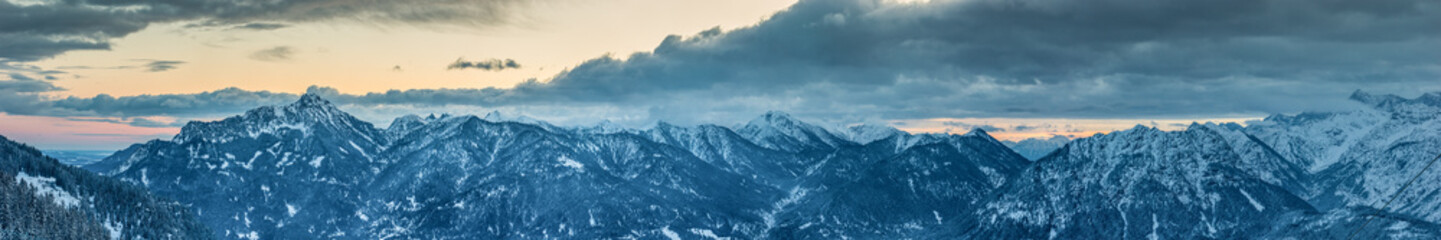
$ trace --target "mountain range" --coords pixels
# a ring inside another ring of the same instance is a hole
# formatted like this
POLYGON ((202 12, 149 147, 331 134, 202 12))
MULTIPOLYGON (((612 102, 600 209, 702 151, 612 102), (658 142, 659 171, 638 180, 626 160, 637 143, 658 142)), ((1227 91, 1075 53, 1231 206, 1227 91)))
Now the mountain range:
POLYGON ((1049 239, 1336 239, 1340 238, 1431 239, 1441 237, 1438 169, 1421 174, 1426 162, 1441 152, 1441 94, 1429 94, 1413 99, 1356 92, 1351 98, 1371 107, 1354 111, 1271 116, 1253 123, 1196 123, 1181 131, 1164 131, 1145 126, 1072 140, 1064 138, 1030 142, 1003 142, 978 129, 966 134, 911 134, 885 126, 865 125, 831 129, 801 121, 782 112, 769 112, 739 126, 680 126, 662 122, 643 130, 605 124, 566 128, 531 119, 489 115, 402 116, 383 129, 356 118, 316 95, 306 94, 293 104, 261 107, 218 121, 188 123, 175 138, 135 144, 85 168, 139 187, 188 207, 169 212, 192 214, 215 237, 225 239, 460 239, 609 238, 732 239, 939 239, 964 238, 1049 239), (1418 172, 1421 177, 1392 204, 1382 210, 1385 201, 1418 172))

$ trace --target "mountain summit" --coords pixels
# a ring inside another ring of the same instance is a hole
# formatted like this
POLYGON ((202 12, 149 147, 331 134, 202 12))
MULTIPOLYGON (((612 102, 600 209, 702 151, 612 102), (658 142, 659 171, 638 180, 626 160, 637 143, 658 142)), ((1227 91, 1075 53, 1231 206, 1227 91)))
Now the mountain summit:
POLYGON ((387 163, 379 155, 389 144, 388 137, 369 123, 355 118, 314 94, 305 94, 297 101, 288 105, 259 107, 240 115, 213 122, 190 122, 170 141, 158 140, 132 146, 86 168, 111 176, 133 181, 157 193, 194 206, 201 221, 216 229, 217 235, 228 238, 257 236, 265 238, 299 238, 316 234, 339 234, 350 230, 343 225, 357 222, 350 217, 360 205, 361 188, 387 163), (317 192, 330 197, 318 197, 317 192))
POLYGON ((749 121, 735 131, 758 145, 768 148, 788 152, 821 151, 829 150, 853 143, 835 135, 823 128, 800 121, 783 112, 771 111, 749 121))

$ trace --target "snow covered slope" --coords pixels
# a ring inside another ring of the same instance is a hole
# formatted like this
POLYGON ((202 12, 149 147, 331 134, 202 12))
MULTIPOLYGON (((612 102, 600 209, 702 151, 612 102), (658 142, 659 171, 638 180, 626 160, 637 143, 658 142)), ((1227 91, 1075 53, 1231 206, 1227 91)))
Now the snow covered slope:
POLYGON ((736 132, 758 145, 771 149, 789 152, 820 151, 827 151, 846 146, 855 144, 836 135, 821 127, 800 121, 783 112, 771 111, 750 121, 744 125, 737 128, 736 132))
POLYGON ((145 189, 65 164, 43 155, 35 149, 0 136, 0 239, 208 239, 212 237, 209 229, 199 222, 188 208, 175 202, 151 195, 145 189))
MULTIPOLYGON (((1245 131, 1256 136, 1299 164, 1306 164, 1316 178, 1308 184, 1309 191, 1301 194, 1319 208, 1328 209, 1349 206, 1364 206, 1378 209, 1407 181, 1416 176, 1429 161, 1441 153, 1441 93, 1426 94, 1414 99, 1407 99, 1392 95, 1377 96, 1358 91, 1350 97, 1373 108, 1365 110, 1333 113, 1304 113, 1296 115, 1276 115, 1247 127, 1245 131)), ((1441 193, 1441 169, 1432 169, 1420 177, 1391 207, 1390 211, 1434 222, 1441 221, 1441 201, 1436 196, 1441 193)))
POLYGON ((1167 132, 1141 126, 1128 130, 1077 140, 1027 168, 999 191, 997 196, 985 203, 978 220, 982 227, 974 236, 988 238, 1047 238, 1058 235, 1092 239, 1187 238, 1244 238, 1271 225, 1265 219, 1275 219, 1290 212, 1315 210, 1302 199, 1243 168, 1257 162, 1285 162, 1278 156, 1268 156, 1264 159, 1251 160, 1234 150, 1239 146, 1207 127, 1194 125, 1186 131, 1167 132))
POLYGON ((194 207, 199 218, 213 228, 218 236, 248 238, 252 237, 288 239, 351 234, 348 225, 360 225, 360 221, 352 217, 360 206, 362 189, 387 163, 379 154, 389 145, 386 135, 369 123, 356 119, 315 95, 306 94, 297 102, 284 106, 268 106, 251 110, 242 115, 213 122, 191 122, 171 141, 157 140, 133 146, 87 168, 146 187, 158 194, 172 198, 194 207))

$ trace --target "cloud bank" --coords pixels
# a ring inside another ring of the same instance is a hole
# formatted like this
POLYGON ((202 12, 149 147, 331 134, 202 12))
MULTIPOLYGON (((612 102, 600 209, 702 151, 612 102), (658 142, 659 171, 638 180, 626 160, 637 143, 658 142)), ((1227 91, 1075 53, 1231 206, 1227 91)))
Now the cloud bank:
MULTIPOLYGON (((711 29, 689 36, 667 36, 651 51, 621 57, 605 56, 588 60, 547 80, 530 80, 508 88, 464 89, 413 89, 350 95, 317 86, 309 91, 326 93, 335 102, 359 106, 467 106, 561 112, 587 107, 597 113, 685 122, 734 122, 770 110, 783 110, 799 116, 847 121, 970 117, 1051 118, 1166 118, 1251 116, 1312 110, 1338 110, 1357 106, 1345 98, 1353 89, 1410 95, 1441 89, 1441 30, 1441 3, 1421 0, 1225 0, 1203 1, 1096 0, 988 0, 903 2, 876 0, 803 0, 755 25, 731 30, 711 29)), ((158 96, 73 98, 32 104, 54 108, 42 112, 131 116, 175 114, 214 109, 199 106, 215 93, 168 97, 195 100, 176 107, 153 107, 158 96), (127 104, 97 105, 84 103, 113 101, 127 104)), ((268 12, 242 6, 211 17, 222 21, 245 22, 263 15, 294 22, 312 18, 291 15, 316 9, 262 5, 285 10, 268 12)), ((268 103, 291 95, 267 92, 268 96, 227 106, 268 103)), ((377 13, 359 15, 390 21, 434 21, 377 13)), ((126 32, 124 24, 93 31, 126 32)), ((483 68, 472 62, 458 61, 459 68, 483 68)), ((226 89, 236 95, 262 95, 257 92, 226 89)), ((324 12, 316 16, 342 17, 347 15, 324 12)))
POLYGON ((72 50, 109 50, 111 39, 122 37, 143 29, 153 23, 196 21, 209 26, 230 26, 241 29, 272 29, 287 26, 283 23, 297 23, 323 21, 351 21, 380 24, 418 24, 474 27, 489 26, 506 22, 509 16, 505 10, 522 5, 524 1, 508 0, 417 0, 395 1, 313 0, 236 0, 108 1, 68 0, 64 1, 0 1, 0 61, 13 61, 26 62, 46 59, 72 50))

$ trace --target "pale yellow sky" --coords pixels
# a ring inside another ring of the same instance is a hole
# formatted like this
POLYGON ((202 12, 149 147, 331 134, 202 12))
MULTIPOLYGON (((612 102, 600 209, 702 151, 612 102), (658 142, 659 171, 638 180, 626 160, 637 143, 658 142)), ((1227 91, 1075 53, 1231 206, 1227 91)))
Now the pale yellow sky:
POLYGON ((346 93, 362 93, 396 89, 509 87, 528 78, 546 80, 563 69, 606 54, 621 56, 652 49, 668 34, 690 35, 717 26, 728 29, 751 25, 796 2, 789 0, 688 1, 657 0, 622 0, 605 2, 587 1, 537 2, 520 10, 515 21, 500 26, 473 28, 435 26, 381 25, 347 22, 308 23, 271 31, 184 29, 185 23, 158 24, 124 38, 115 40, 111 51, 75 51, 33 64, 49 69, 71 66, 107 67, 142 64, 135 59, 177 60, 186 62, 173 71, 147 72, 140 69, 66 69, 81 78, 55 82, 68 90, 58 95, 91 96, 102 93, 119 96, 144 94, 189 93, 235 86, 244 89, 299 93, 311 85, 332 86, 346 93), (516 59, 524 68, 497 72, 476 70, 446 70, 445 66, 462 57, 468 60, 516 59), (295 51, 292 59, 276 62, 261 61, 248 58, 254 51, 287 45, 295 51), (393 71, 392 67, 399 65, 403 71, 393 71))

